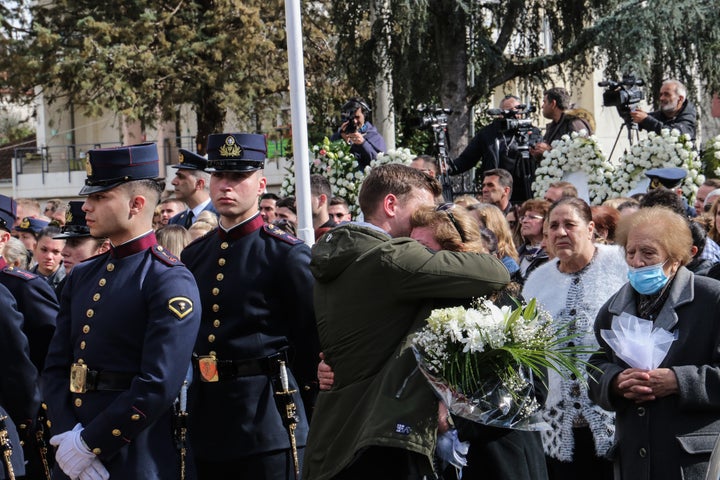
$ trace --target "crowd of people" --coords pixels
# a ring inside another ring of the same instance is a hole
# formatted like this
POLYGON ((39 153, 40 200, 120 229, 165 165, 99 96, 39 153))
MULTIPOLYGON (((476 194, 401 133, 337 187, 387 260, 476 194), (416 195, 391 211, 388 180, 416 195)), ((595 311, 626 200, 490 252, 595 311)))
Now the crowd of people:
MULTIPOLYGON (((295 236, 298 214, 294 199, 267 192, 265 138, 259 134, 226 133, 209 135, 206 156, 180 149, 171 196, 165 196, 154 143, 88 151, 88 175, 78 201, 49 200, 42 211, 37 201, 0 196, 0 300, 6 313, 1 323, 5 371, 0 376, 0 412, 14 448, 6 464, 23 478, 120 479, 221 478, 340 480, 379 478, 430 480, 485 479, 702 479, 720 430, 717 308, 720 301, 720 180, 707 179, 692 207, 679 188, 686 172, 675 168, 647 170, 650 186, 646 193, 589 206, 570 182, 554 182, 547 191, 513 194, 518 172, 507 170, 512 143, 487 145, 498 125, 482 133, 450 169, 458 174, 480 154, 482 192, 444 201, 435 158, 420 155, 410 165, 388 164, 372 168, 358 192, 362 218, 352 218, 347 201, 333 195, 328 178, 315 174, 309 180, 315 242, 312 248, 295 236), (504 306, 516 299, 533 299, 552 316, 555 327, 571 332, 562 342, 594 351, 577 359, 588 366, 584 378, 551 372, 536 382, 535 394, 548 430, 535 432, 488 427, 460 417, 439 401, 418 369, 410 344, 433 308, 468 304, 483 295, 504 306), (666 356, 650 368, 631 365, 605 339, 603 332, 628 313, 676 336, 666 356)), ((357 97, 346 104, 346 120, 336 135, 369 159, 385 148, 366 118, 371 108, 357 97)), ((571 112, 567 92, 556 87, 545 92, 543 114, 552 122, 530 155, 540 155, 560 133, 593 125, 571 112)), ((690 110, 679 83, 665 82, 661 112, 636 118, 647 129, 690 110)), ((500 107, 512 111, 520 101, 509 95, 500 107)))

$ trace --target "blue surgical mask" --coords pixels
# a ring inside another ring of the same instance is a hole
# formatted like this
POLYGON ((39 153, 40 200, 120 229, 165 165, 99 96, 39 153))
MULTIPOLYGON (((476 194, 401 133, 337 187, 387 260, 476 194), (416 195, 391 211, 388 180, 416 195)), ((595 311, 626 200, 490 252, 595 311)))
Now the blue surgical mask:
POLYGON ((651 295, 656 293, 662 289, 667 283, 669 278, 664 272, 663 267, 666 262, 662 262, 657 264, 638 268, 629 267, 628 274, 628 278, 631 285, 638 293, 645 295, 651 295))

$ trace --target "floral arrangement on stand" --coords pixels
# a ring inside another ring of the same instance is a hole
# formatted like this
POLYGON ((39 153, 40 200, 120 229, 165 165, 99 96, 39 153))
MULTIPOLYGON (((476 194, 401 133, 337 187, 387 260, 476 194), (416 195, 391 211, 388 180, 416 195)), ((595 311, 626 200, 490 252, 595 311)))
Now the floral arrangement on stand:
MULTIPOLYGON (((358 198, 360 187, 365 177, 373 167, 387 163, 398 163, 409 164, 415 156, 409 149, 400 148, 379 154, 364 171, 360 171, 357 159, 350 152, 350 145, 341 140, 331 141, 326 136, 322 142, 311 147, 310 174, 319 174, 328 178, 332 188, 333 195, 345 198, 348 203, 351 214, 355 219, 360 212, 358 198)), ((289 163, 286 169, 287 173, 282 183, 279 195, 283 197, 295 194, 295 176, 293 159, 289 159, 289 163)))
POLYGON ((587 176, 589 200, 591 204, 599 204, 614 194, 612 185, 615 168, 607 159, 603 153, 595 137, 583 130, 564 135, 552 143, 552 149, 546 152, 535 172, 535 180, 532 187, 536 196, 541 197, 548 188, 551 183, 562 180, 564 175, 569 172, 584 172, 587 176))
POLYGON ((683 195, 692 204, 697 189, 704 182, 705 177, 702 173, 702 166, 699 155, 695 149, 693 143, 686 134, 682 134, 676 129, 663 129, 660 134, 649 132, 645 138, 641 139, 633 145, 620 157, 615 182, 618 195, 627 196, 638 184, 641 180, 645 179, 644 172, 653 168, 679 167, 684 169, 688 172, 682 186, 683 195))
POLYGON ((701 157, 702 163, 704 167, 704 173, 706 177, 711 177, 716 178, 720 177, 720 134, 714 137, 709 139, 705 142, 701 157))
POLYGON ((426 326, 415 335, 412 347, 421 370, 435 391, 453 414, 487 425, 526 430, 539 430, 549 428, 536 414, 540 407, 535 397, 535 381, 544 381, 547 369, 553 369, 564 377, 573 374, 583 379, 584 364, 578 358, 580 354, 591 353, 585 346, 567 347, 565 342, 573 335, 567 335, 567 329, 556 329, 547 313, 537 308, 535 298, 526 304, 517 302, 517 308, 499 307, 486 299, 477 299, 472 308, 456 307, 432 310, 426 326))

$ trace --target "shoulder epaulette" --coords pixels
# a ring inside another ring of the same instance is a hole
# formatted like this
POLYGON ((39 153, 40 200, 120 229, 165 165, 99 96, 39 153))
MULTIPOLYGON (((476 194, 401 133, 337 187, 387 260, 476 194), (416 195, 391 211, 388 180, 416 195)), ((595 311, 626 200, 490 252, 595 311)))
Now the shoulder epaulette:
POLYGON ((272 224, 263 224, 263 230, 271 236, 293 245, 303 243, 303 241, 294 236, 290 234, 284 230, 272 224))
POLYGON ((13 267, 5 267, 2 272, 12 276, 26 280, 31 280, 39 276, 31 272, 13 267))
POLYGON ((180 259, 169 251, 160 245, 156 245, 151 248, 153 255, 167 265, 172 266, 183 265, 180 259))

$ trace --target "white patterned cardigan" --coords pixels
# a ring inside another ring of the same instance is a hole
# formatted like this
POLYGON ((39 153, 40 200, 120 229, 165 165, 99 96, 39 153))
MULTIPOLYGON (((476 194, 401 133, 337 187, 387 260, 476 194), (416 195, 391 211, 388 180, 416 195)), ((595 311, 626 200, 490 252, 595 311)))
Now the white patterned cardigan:
MULTIPOLYGON (((555 322, 563 324, 573 321, 575 330, 582 335, 570 340, 576 344, 598 347, 593 330, 596 315, 605 302, 627 282, 627 265, 624 259, 624 251, 618 246, 596 245, 597 251, 591 263, 578 273, 566 274, 559 271, 557 259, 549 261, 532 272, 525 283, 522 294, 527 302, 534 297, 552 316, 555 322)), ((593 435, 597 456, 605 456, 614 441, 614 414, 604 410, 589 400, 586 387, 575 379, 564 380, 551 369, 548 374, 548 394, 542 415, 552 428, 542 432, 543 447, 547 455, 562 461, 572 461, 574 447, 573 426, 588 425, 593 435)), ((590 355, 584 355, 582 360, 587 360, 590 355)))

